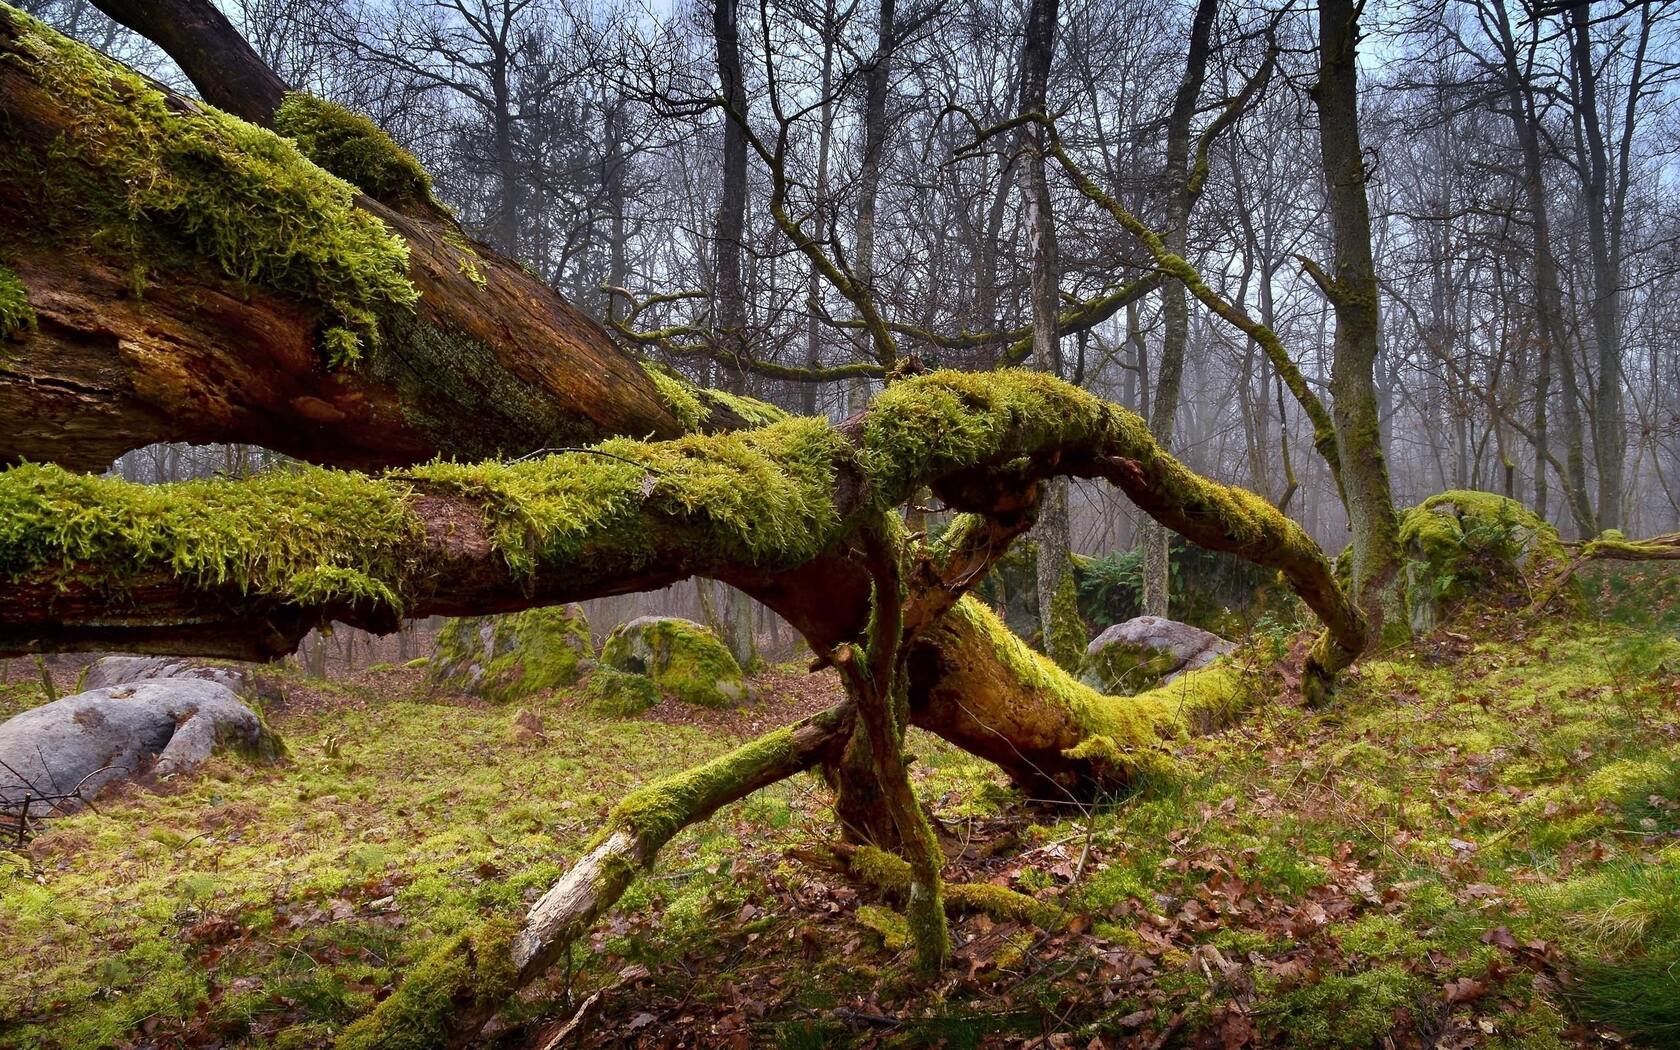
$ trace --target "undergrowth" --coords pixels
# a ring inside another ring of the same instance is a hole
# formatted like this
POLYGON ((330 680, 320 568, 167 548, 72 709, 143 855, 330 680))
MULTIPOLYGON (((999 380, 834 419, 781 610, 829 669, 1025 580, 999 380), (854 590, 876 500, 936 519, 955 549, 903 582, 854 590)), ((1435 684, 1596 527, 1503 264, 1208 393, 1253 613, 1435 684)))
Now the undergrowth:
MULTIPOLYGON (((1121 1046, 1173 1032, 1188 1045, 1335 1047, 1454 1045, 1518 1048, 1676 1044, 1680 924, 1680 641, 1630 625, 1599 618, 1531 627, 1510 616, 1458 619, 1436 634, 1360 665, 1329 710, 1313 713, 1276 700, 1256 704, 1229 730, 1176 742, 1169 767, 1095 808, 1024 799, 989 766, 919 731, 910 737, 914 776, 945 832, 951 880, 1008 889, 1044 908, 1038 923, 967 910, 954 917, 955 965, 935 990, 916 982, 893 900, 810 858, 833 833, 826 791, 814 777, 791 780, 681 834, 608 919, 503 1019, 511 1025, 568 1014, 567 1003, 607 985, 587 1046, 653 1026, 693 1045, 838 1046, 1010 1046, 1051 1033, 1070 1046, 1121 1046)), ((641 785, 726 751, 731 742, 693 726, 597 718, 565 696, 543 707, 547 742, 508 748, 509 711, 416 703, 375 674, 359 685, 325 685, 320 703, 270 717, 290 743, 293 765, 271 770, 218 761, 205 779, 108 800, 0 861, 0 946, 23 964, 0 971, 0 1046, 90 1046, 136 1040, 324 1047, 448 937, 523 910, 598 832, 611 807, 641 785)))

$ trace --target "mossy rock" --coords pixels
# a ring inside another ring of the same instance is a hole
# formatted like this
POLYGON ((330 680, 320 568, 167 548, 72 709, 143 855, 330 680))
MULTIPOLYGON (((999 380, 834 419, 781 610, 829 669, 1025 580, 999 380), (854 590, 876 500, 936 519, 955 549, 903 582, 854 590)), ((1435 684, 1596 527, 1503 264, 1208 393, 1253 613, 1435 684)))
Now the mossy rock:
POLYGON ((432 686, 500 702, 519 700, 544 690, 575 684, 592 664, 593 647, 587 619, 580 605, 534 609, 511 615, 450 619, 439 633, 428 676, 432 686))
POLYGON ((1129 696, 1156 688, 1180 674, 1207 666, 1218 656, 1233 649, 1235 644, 1199 628, 1162 617, 1140 616, 1108 628, 1087 646, 1080 668, 1081 682, 1107 695, 1129 696))
POLYGON ((1471 490, 1451 490, 1428 498, 1402 516, 1399 536, 1406 563, 1407 605, 1413 632, 1426 634, 1456 605, 1472 595, 1485 604, 1526 601, 1533 591, 1567 562, 1567 555, 1556 529, 1520 503, 1495 494, 1471 490))
POLYGON ((582 692, 585 708, 595 714, 610 717, 633 717, 657 705, 660 699, 659 691, 652 678, 644 674, 623 671, 609 666, 601 666, 596 668, 582 692))
POLYGON ((601 664, 619 671, 648 676, 659 689, 693 705, 721 708, 739 705, 751 698, 742 669, 726 647, 709 628, 679 617, 639 617, 617 627, 602 648, 601 664))

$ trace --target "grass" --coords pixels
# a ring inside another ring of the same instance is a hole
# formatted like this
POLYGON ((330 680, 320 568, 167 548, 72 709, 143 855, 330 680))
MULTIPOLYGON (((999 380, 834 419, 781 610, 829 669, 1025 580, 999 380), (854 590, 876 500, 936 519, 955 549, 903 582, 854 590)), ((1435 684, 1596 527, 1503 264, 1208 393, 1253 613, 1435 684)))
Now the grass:
MULTIPOLYGON (((213 1033, 254 1046, 279 1045, 285 1028, 315 1033, 296 1045, 314 1045, 373 1004, 437 940, 486 915, 516 915, 577 856, 610 805, 645 780, 698 762, 728 748, 728 740, 685 726, 664 726, 545 712, 549 723, 564 725, 546 746, 508 747, 508 712, 419 702, 391 695, 390 677, 418 694, 412 676, 376 676, 353 687, 328 687, 326 703, 269 720, 289 740, 294 762, 270 771, 215 759, 210 774, 190 783, 102 802, 99 809, 57 822, 26 854, 0 853, 0 944, 13 964, 0 968, 0 1047, 108 1047, 143 1034, 213 1033)), ((693 833, 673 847, 674 858, 699 849, 716 831, 693 833)))
MULTIPOLYGON (((1512 619, 1458 621, 1441 634, 1362 665, 1327 712, 1260 703, 1232 729, 1181 745, 1169 773, 1096 809, 1028 803, 990 768, 926 734, 913 736, 914 771, 946 834, 951 877, 1029 893, 1069 918, 1053 932, 976 913, 954 917, 955 968, 936 984, 917 981, 891 906, 812 858, 831 831, 825 790, 811 777, 778 786, 681 835, 570 961, 514 1005, 509 1024, 570 1015, 570 1002, 610 984, 593 1022, 601 1040, 652 1024, 697 1046, 1005 1046, 1060 1033, 1079 1046, 1169 1034, 1190 1044, 1344 1047, 1448 1041, 1507 1048, 1680 1044, 1680 643, 1665 629, 1588 620, 1530 630, 1512 619)), ((272 716, 295 760, 273 771, 218 761, 209 776, 159 792, 129 794, 59 824, 24 854, 0 854, 0 949, 19 962, 0 971, 0 1047, 87 1047, 133 1043, 325 1046, 435 944, 483 917, 518 914, 583 848, 612 804, 646 781, 722 753, 736 741, 714 728, 596 717, 567 695, 539 703, 549 742, 509 746, 509 710, 416 702, 418 676, 398 669, 326 688, 318 702, 272 716)), ((39 701, 33 682, 0 694, 12 708, 39 701)))

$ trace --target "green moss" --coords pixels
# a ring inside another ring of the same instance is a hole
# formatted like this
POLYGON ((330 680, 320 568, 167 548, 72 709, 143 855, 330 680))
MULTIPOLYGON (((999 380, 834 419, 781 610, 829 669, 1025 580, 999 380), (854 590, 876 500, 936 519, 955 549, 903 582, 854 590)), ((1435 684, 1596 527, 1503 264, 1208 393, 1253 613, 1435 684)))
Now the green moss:
POLYGON ((949 905, 957 910, 982 913, 1001 923, 1010 921, 1037 926, 1046 930, 1054 930, 1060 927, 1063 916, 1061 909, 1005 887, 987 883, 953 883, 944 884, 945 897, 949 905))
POLYGON ((14 580, 50 575, 86 579, 121 593, 145 572, 165 571, 198 588, 228 587, 289 602, 399 605, 404 585, 416 568, 411 562, 422 528, 405 503, 408 487, 356 474, 310 467, 275 470, 238 483, 210 480, 144 486, 72 473, 53 466, 26 464, 0 472, 0 573, 14 580))
POLYGON ((1395 1028, 1398 1012, 1421 1002, 1425 989, 1422 981, 1395 964, 1347 975, 1333 974, 1259 1004, 1254 1011, 1265 1029, 1277 1034, 1285 1046, 1309 1048, 1361 1048, 1376 1045, 1379 1039, 1395 1028))
POLYGON ((652 535, 687 541, 701 570, 703 557, 773 568, 802 564, 834 538, 842 524, 832 504, 837 462, 845 458, 845 440, 822 419, 794 419, 758 430, 718 435, 697 435, 654 444, 622 438, 602 443, 594 453, 568 453, 515 463, 433 463, 402 474, 482 500, 497 545, 517 572, 530 572, 543 565, 571 566, 587 543, 598 556, 625 553, 633 559, 648 556, 652 535), (661 526, 652 526, 647 516, 662 518, 661 526))
POLYGON ((0 264, 0 340, 10 339, 35 329, 37 320, 35 312, 29 301, 27 289, 12 270, 0 264))
POLYGON ((886 907, 866 904, 859 907, 855 917, 860 924, 880 935, 883 947, 890 951, 899 951, 908 946, 911 932, 909 922, 903 914, 886 907))
POLYGON ((610 717, 633 717, 657 705, 660 699, 658 688, 650 677, 645 675, 621 671, 610 666, 599 666, 592 674, 582 693, 585 708, 593 713, 610 717))
POLYGON ((620 671, 648 676, 657 687, 684 702, 707 707, 731 707, 743 702, 749 696, 742 670, 730 652, 709 628, 683 619, 644 617, 616 627, 602 648, 601 662, 620 671))
POLYGON ((732 413, 750 426, 757 427, 767 426, 790 418, 788 413, 775 405, 753 398, 710 388, 696 388, 695 393, 707 407, 708 419, 713 409, 722 408, 732 413))
POLYGON ((514 702, 545 690, 576 684, 594 653, 589 625, 581 606, 567 605, 533 609, 503 616, 450 619, 440 630, 429 677, 434 686, 466 692, 499 702, 514 702))
POLYGON ((1495 494, 1470 490, 1454 490, 1433 495, 1401 516, 1399 538, 1406 562, 1407 598, 1414 630, 1428 631, 1445 611, 1472 593, 1483 603, 1493 602, 1501 594, 1517 594, 1525 599, 1566 562, 1567 556, 1556 529, 1517 502, 1495 494))
POLYGON ((972 631, 983 639, 1019 686, 1022 705, 1031 704, 1036 693, 1071 714, 1088 733, 1068 757, 1102 760, 1122 779, 1157 775, 1165 769, 1163 746, 1185 737, 1191 729, 1200 730, 1224 722, 1247 702, 1249 692, 1241 674, 1225 659, 1203 668, 1180 675, 1168 684, 1132 697, 1104 696, 1071 676, 1046 657, 1032 650, 1006 627, 989 608, 966 596, 946 616, 966 620, 972 631))
POLYGON ((1051 602, 1049 637, 1047 641, 1047 655, 1066 671, 1077 674, 1090 638, 1086 626, 1079 613, 1078 590, 1073 571, 1070 567, 1063 572, 1051 602))
POLYGON ((1081 665, 1080 681, 1109 695, 1126 696, 1157 687, 1163 678, 1175 669, 1176 661, 1171 651, 1113 641, 1085 659, 1081 665))
POLYGON ((510 950, 519 928, 509 920, 490 920, 449 938, 409 971, 394 993, 369 1015, 350 1026, 337 1041, 338 1050, 426 1050, 446 1043, 451 1021, 462 1011, 500 1008, 518 987, 510 950))
POLYGON ((656 394, 687 431, 700 431, 709 411, 701 402, 697 388, 688 383, 669 368, 650 361, 642 361, 640 365, 654 385, 656 394))
POLYGON ((346 363, 378 339, 382 314, 410 309, 419 295, 406 276, 408 246, 373 216, 355 207, 353 187, 310 163, 288 140, 211 108, 177 108, 155 87, 118 64, 9 7, 0 9, 0 53, 69 110, 64 132, 50 143, 23 143, 0 163, 0 177, 29 207, 54 217, 54 226, 70 245, 131 262, 141 289, 155 271, 210 269, 241 286, 263 287, 318 308, 329 336, 323 342, 332 364, 346 363))
MULTIPOLYGON (((942 885, 944 904, 950 910, 985 914, 998 922, 1018 922, 1052 930, 1059 928, 1063 916, 1060 909, 1008 888, 991 884, 946 882, 942 885)), ((903 858, 874 846, 856 847, 846 863, 852 875, 874 892, 900 901, 904 898, 911 885, 911 867, 903 858)))
POLYGON ((277 133, 290 139, 309 161, 355 186, 382 203, 399 209, 420 204, 434 205, 430 176, 411 153, 397 145, 384 130, 369 118, 330 101, 303 93, 290 93, 275 112, 273 126, 277 133))
POLYGON ((858 847, 849 859, 847 865, 852 874, 869 887, 882 894, 902 894, 909 885, 911 874, 910 865, 904 859, 877 847, 865 845, 858 847))
POLYGON ((785 728, 765 735, 709 762, 638 789, 614 807, 609 820, 609 828, 624 827, 631 829, 643 839, 643 853, 650 855, 696 816, 710 812, 740 789, 742 782, 750 771, 775 765, 797 745, 792 728, 785 728))
POLYGON ((657 363, 643 360, 641 366, 652 382, 660 399, 688 431, 700 431, 715 424, 714 411, 720 409, 733 415, 750 427, 768 426, 792 418, 784 410, 761 400, 692 384, 673 369, 657 363))

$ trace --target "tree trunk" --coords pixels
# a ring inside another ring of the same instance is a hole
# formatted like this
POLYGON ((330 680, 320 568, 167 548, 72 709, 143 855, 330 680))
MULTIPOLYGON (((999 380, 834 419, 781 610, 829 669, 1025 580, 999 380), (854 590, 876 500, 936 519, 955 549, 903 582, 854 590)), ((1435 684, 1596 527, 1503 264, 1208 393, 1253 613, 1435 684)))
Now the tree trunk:
POLYGON ((1561 292, 1553 250, 1539 127, 1532 89, 1518 61, 1518 48, 1504 4, 1491 4, 1497 29, 1506 106, 1523 156, 1524 194, 1531 221, 1533 244, 1533 277, 1537 335, 1541 355, 1535 429, 1537 457, 1537 512, 1545 516, 1546 485, 1544 474, 1549 459, 1547 405, 1552 371, 1555 367, 1562 382, 1560 401, 1565 431, 1566 467, 1562 477, 1566 502, 1578 530, 1588 536, 1596 533, 1596 516, 1587 497, 1582 427, 1576 374, 1560 312, 1561 292))
MULTIPOLYGON (((1580 132, 1581 199, 1587 215, 1592 270, 1593 298, 1590 314, 1597 361, 1597 382, 1594 411, 1594 454, 1597 477, 1597 529, 1620 529, 1627 439, 1623 420, 1621 304, 1621 226, 1626 192, 1620 184, 1613 200, 1609 188, 1609 157, 1598 107, 1598 70, 1594 62, 1590 36, 1591 17, 1588 6, 1564 9, 1564 19, 1569 30, 1574 109, 1580 132)), ((1626 178, 1626 155, 1639 100, 1641 72, 1649 34, 1649 16, 1642 18, 1642 29, 1628 94, 1622 150, 1622 179, 1626 178)))
MULTIPOLYGON (((1060 265, 1044 143, 1047 131, 1039 124, 1025 126, 1022 186, 1026 206, 1031 278, 1033 363, 1037 369, 1062 377, 1066 375, 1059 333, 1059 299, 1060 265)), ((1035 577, 1042 646, 1048 653, 1054 633, 1054 596, 1063 576, 1070 570, 1070 546, 1067 483, 1057 478, 1047 486, 1034 535, 1037 545, 1035 577)), ((1047 87, 1054 57, 1059 9, 1058 0, 1032 0, 1028 13, 1022 56, 1021 112, 1047 114, 1047 87)))
MULTIPOLYGON (((861 528, 877 526, 924 486, 965 517, 933 547, 894 537, 889 554, 903 560, 902 631, 869 639, 871 658, 903 645, 902 680, 873 675, 873 735, 910 721, 1000 756, 1024 782, 1090 794, 1124 782, 1186 719, 1226 710, 1236 683, 1224 669, 1183 680, 1188 695, 1105 703, 1029 652, 961 595, 1029 524, 1043 482, 1060 475, 1102 479, 1120 487, 1147 513, 1204 547, 1234 552, 1282 572, 1329 630, 1309 659, 1308 680, 1322 683, 1364 647, 1364 621, 1337 587, 1326 558, 1301 529, 1257 497, 1200 478, 1161 450, 1135 415, 1040 373, 1005 372, 982 376, 942 373, 898 380, 847 424, 800 418, 744 433, 671 442, 631 440, 476 466, 449 460, 372 477, 316 468, 266 472, 247 479, 146 487, 33 464, 0 471, 0 502, 13 526, 0 540, 0 652, 34 652, 111 645, 138 650, 269 657, 292 651, 306 632, 336 623, 388 634, 406 617, 492 613, 651 589, 697 575, 732 584, 779 612, 830 660, 865 638, 883 571, 859 550, 861 528)), ((572 407, 598 428, 619 417, 633 436, 680 430, 646 374, 607 343, 545 338, 541 319, 571 308, 537 284, 508 302, 497 270, 474 299, 503 346, 567 380, 592 368, 628 377, 597 387, 598 403, 572 407)), ((611 850, 585 868, 629 880, 627 857, 643 863, 671 831, 757 783, 746 767, 785 776, 792 762, 783 736, 771 750, 660 786, 605 839, 611 850)), ((41 47, 72 47, 13 15, 0 13, 0 105, 11 126, 48 132, 19 142, 33 149, 70 123, 50 86, 62 70, 34 59, 41 47)), ((227 297, 203 318, 178 314, 172 340, 150 344, 145 364, 158 385, 188 385, 229 318, 252 322, 249 304, 227 297)), ((916 826, 893 751, 872 756, 901 838, 916 826)), ((322 419, 313 445, 321 458, 365 463, 370 451, 334 440, 342 421, 322 419)), ((234 386, 205 428, 235 429, 251 402, 234 386)), ((545 421, 514 418, 505 433, 528 449, 545 446, 545 421)), ((75 316, 85 329, 128 306, 93 298, 75 316)), ((302 390, 320 390, 334 375, 313 361, 293 378, 302 390)), ((914 880, 938 893, 927 854, 910 857, 914 880)), ((429 275, 419 303, 446 294, 449 272, 429 275)), ((217 264, 202 259, 178 265, 186 280, 217 264)), ((477 963, 493 940, 456 945, 477 963)), ((57 294, 50 285, 28 283, 33 299, 57 294)), ((416 228, 447 248, 441 226, 416 228)), ((452 422, 467 430, 478 420, 467 411, 452 422)), ((279 417, 296 421, 306 410, 294 404, 279 417)), ((24 355, 46 332, 17 344, 24 355)), ((100 111, 79 99, 83 119, 100 111)))
POLYGON ((1374 370, 1379 351, 1379 299, 1372 254, 1365 163, 1359 135, 1356 50, 1359 37, 1358 10, 1355 0, 1319 0, 1320 68, 1312 93, 1319 116, 1321 153, 1329 204, 1334 261, 1327 292, 1336 317, 1331 383, 1339 460, 1352 533, 1352 592, 1371 626, 1373 642, 1386 624, 1403 633, 1407 624, 1401 597, 1399 529, 1381 439, 1374 370))
MULTIPOLYGON (((713 234, 717 311, 717 321, 714 341, 723 361, 746 350, 746 315, 743 282, 747 189, 747 143, 741 123, 747 117, 747 98, 740 50, 737 0, 714 0, 713 21, 717 63, 724 103, 737 117, 723 120, 722 185, 713 234)), ((724 386, 738 388, 742 372, 731 368, 724 386)))
MULTIPOLYGON (((896 47, 895 21, 896 11, 895 0, 880 0, 878 14, 877 47, 864 71, 864 139, 858 179, 858 197, 854 269, 857 281, 868 294, 872 294, 876 276, 875 233, 881 175, 887 140, 887 105, 891 82, 891 67, 896 47)), ((858 378, 849 390, 849 409, 854 413, 860 411, 869 393, 868 380, 858 378)), ((872 356, 891 355, 891 346, 876 345, 872 356)), ((879 360, 880 365, 892 367, 893 360, 879 360)), ((871 345, 865 337, 862 345, 871 345)))

